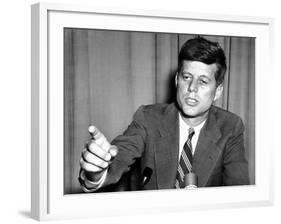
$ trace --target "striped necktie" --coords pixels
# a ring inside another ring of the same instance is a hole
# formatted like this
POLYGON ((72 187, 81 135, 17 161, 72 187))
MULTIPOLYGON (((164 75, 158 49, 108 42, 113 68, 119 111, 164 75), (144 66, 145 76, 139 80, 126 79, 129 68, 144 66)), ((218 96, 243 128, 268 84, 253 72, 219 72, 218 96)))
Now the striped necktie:
POLYGON ((192 147, 191 140, 194 134, 195 133, 193 128, 189 128, 189 133, 188 138, 184 145, 181 155, 180 160, 177 171, 176 182, 175 184, 176 188, 184 188, 184 177, 187 173, 192 171, 192 157, 193 159, 192 152, 192 147))

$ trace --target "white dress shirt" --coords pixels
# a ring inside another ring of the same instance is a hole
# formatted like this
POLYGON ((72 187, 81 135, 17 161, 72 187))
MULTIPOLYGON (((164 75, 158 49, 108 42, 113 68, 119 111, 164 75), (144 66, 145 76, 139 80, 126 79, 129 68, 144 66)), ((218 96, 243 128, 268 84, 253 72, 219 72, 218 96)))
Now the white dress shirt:
MULTIPOLYGON (((179 114, 179 161, 180 159, 181 153, 183 149, 183 147, 188 138, 189 132, 189 128, 192 126, 187 125, 185 121, 183 119, 180 113, 179 114)), ((202 122, 198 125, 194 127, 193 128, 195 132, 193 136, 191 141, 192 147, 192 152, 193 156, 197 145, 197 144, 200 132, 202 128, 206 121, 205 119, 203 122, 202 122)))

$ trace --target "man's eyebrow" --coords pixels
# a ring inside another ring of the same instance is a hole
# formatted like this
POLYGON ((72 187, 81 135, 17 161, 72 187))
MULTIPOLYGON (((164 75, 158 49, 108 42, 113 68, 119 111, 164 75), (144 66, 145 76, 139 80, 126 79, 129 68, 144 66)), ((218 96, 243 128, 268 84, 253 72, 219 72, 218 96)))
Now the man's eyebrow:
POLYGON ((211 80, 211 78, 209 76, 203 75, 198 76, 201 78, 207 78, 205 79, 211 80))
POLYGON ((193 75, 191 72, 183 71, 182 70, 181 74, 186 74, 193 75))

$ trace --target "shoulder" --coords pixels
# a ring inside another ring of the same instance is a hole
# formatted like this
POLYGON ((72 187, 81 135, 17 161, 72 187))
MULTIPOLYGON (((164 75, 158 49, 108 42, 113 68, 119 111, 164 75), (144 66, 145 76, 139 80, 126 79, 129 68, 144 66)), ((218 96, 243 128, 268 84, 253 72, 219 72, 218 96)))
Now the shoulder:
POLYGON ((216 106, 212 106, 211 109, 212 113, 214 113, 218 118, 227 119, 225 120, 230 120, 235 119, 233 120, 241 119, 238 115, 232 112, 216 106))
POLYGON ((169 107, 171 105, 169 104, 151 104, 149 105, 143 105, 139 107, 138 111, 142 111, 144 113, 153 115, 154 114, 159 114, 157 115, 165 114, 165 113, 169 107))
POLYGON ((134 120, 145 120, 150 122, 157 121, 162 121, 168 117, 166 116, 170 116, 171 112, 177 113, 176 112, 178 111, 173 103, 171 104, 156 104, 144 105, 140 106, 134 115, 134 120))
POLYGON ((223 129, 240 129, 240 131, 243 131, 244 129, 244 125, 242 120, 241 117, 234 113, 218 107, 214 106, 212 106, 211 110, 211 114, 215 117, 217 125, 223 129))
POLYGON ((146 112, 159 113, 164 113, 171 104, 161 103, 154 103, 156 104, 152 104, 144 105, 140 106, 141 109, 146 112))

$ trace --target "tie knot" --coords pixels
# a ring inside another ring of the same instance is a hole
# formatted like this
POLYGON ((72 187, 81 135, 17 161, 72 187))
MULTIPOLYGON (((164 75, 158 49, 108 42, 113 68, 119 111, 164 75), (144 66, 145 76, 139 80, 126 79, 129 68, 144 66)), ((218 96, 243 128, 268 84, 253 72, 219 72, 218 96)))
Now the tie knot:
POLYGON ((195 132, 193 128, 189 128, 189 133, 188 137, 191 141, 192 138, 195 133, 195 132))

